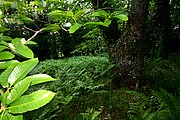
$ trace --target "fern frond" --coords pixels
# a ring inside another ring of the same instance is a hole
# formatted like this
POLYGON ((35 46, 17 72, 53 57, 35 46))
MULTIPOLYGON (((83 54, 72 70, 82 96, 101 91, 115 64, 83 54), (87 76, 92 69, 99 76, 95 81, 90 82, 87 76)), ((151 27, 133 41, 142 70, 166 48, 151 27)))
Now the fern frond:
POLYGON ((155 115, 155 113, 152 113, 152 109, 150 107, 150 99, 145 95, 141 93, 139 93, 136 91, 127 91, 125 92, 131 95, 132 95, 132 99, 133 99, 132 103, 130 103, 130 107, 128 113, 130 114, 129 116, 134 119, 141 120, 151 120, 155 115))
POLYGON ((143 109, 149 106, 150 105, 150 101, 149 97, 148 97, 145 95, 141 93, 139 93, 136 91, 127 91, 125 92, 133 96, 132 98, 134 102, 136 102, 139 106, 138 105, 139 108, 138 109, 142 108, 140 109, 143 109))
POLYGON ((152 93, 154 97, 160 105, 159 104, 158 109, 157 113, 158 111, 157 117, 158 119, 169 120, 176 120, 180 119, 180 100, 178 99, 177 98, 166 91, 164 89, 160 88, 160 92, 153 90, 152 89, 152 93))

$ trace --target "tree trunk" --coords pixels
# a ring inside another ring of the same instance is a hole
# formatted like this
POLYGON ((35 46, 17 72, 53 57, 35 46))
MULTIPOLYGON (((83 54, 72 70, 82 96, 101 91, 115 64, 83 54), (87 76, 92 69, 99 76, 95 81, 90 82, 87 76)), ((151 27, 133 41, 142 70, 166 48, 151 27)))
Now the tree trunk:
MULTIPOLYGON (((169 55, 169 43, 171 42, 172 36, 171 24, 170 17, 170 6, 169 4, 170 0, 157 0, 153 1, 155 2, 154 10, 152 19, 151 20, 149 27, 150 29, 150 39, 149 37, 150 46, 149 46, 153 52, 155 48, 157 51, 158 49, 162 52, 160 52, 160 57, 164 58, 162 59, 167 59, 169 55)), ((151 56, 155 56, 153 53, 151 56)))
POLYGON ((118 60, 117 58, 118 70, 119 76, 117 81, 120 85, 136 89, 141 86, 144 77, 144 44, 143 46, 144 40, 144 26, 146 19, 148 9, 149 1, 150 0, 132 0, 131 7, 131 9, 129 19, 127 25, 127 27, 122 37, 122 39, 118 46, 118 60))

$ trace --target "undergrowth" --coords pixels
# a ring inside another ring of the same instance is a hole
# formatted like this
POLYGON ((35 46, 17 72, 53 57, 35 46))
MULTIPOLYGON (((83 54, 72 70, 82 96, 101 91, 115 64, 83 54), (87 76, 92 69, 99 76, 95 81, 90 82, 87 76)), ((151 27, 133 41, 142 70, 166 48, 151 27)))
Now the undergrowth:
POLYGON ((119 88, 113 89, 112 79, 114 72, 112 69, 114 66, 109 61, 107 57, 102 57, 98 56, 94 57, 88 56, 74 57, 66 59, 58 60, 47 60, 40 63, 30 74, 41 73, 45 73, 50 75, 59 80, 55 81, 57 82, 42 84, 44 85, 38 85, 29 90, 28 92, 39 89, 47 89, 55 91, 57 93, 54 99, 47 105, 33 112, 28 112, 25 116, 25 120, 84 120, 88 119, 95 120, 151 120, 171 119, 169 118, 179 119, 180 109, 179 105, 180 85, 180 77, 179 75, 180 71, 179 56, 171 56, 170 60, 154 59, 148 59, 146 66, 146 80, 147 82, 143 89, 138 89, 139 92, 135 91, 130 91, 126 88, 119 88))
POLYGON ((46 73, 53 76, 53 77, 58 79, 57 82, 44 84, 40 86, 36 86, 29 91, 36 89, 40 89, 44 88, 56 91, 56 95, 54 99, 46 106, 34 112, 30 112, 25 115, 27 120, 31 120, 36 119, 43 120, 47 119, 48 120, 58 119, 65 120, 77 119, 79 120, 84 118, 80 113, 84 113, 88 108, 92 108, 98 111, 102 108, 109 98, 109 86, 111 79, 111 75, 109 71, 113 66, 106 57, 98 57, 82 56, 80 57, 76 57, 60 60, 47 60, 40 63, 30 74, 39 73, 46 73))

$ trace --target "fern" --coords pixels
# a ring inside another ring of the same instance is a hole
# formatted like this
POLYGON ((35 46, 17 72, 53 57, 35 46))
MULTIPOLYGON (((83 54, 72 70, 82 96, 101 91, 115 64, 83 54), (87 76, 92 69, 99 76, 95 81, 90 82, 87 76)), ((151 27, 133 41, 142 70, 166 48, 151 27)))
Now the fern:
POLYGON ((158 92, 154 90, 152 90, 152 94, 153 94, 155 101, 156 99, 158 103, 160 103, 160 105, 158 107, 157 114, 158 112, 157 117, 158 119, 169 120, 169 119, 173 120, 177 120, 180 119, 180 100, 178 99, 174 96, 170 94, 166 91, 164 89, 160 88, 160 92, 158 92))
POLYGON ((132 103, 130 103, 130 107, 128 113, 129 113, 129 117, 132 119, 137 120, 135 119, 140 120, 149 120, 153 118, 155 114, 156 113, 152 113, 152 107, 151 109, 150 99, 145 95, 141 93, 139 93, 136 91, 125 91, 129 94, 132 95, 132 99, 133 99, 132 103))
POLYGON ((127 91, 131 96, 132 94, 133 103, 130 103, 130 107, 128 113, 129 113, 129 117, 130 119, 139 120, 179 120, 180 118, 180 100, 166 91, 164 89, 160 88, 160 91, 151 90, 152 95, 150 98, 142 94, 135 91, 127 91))

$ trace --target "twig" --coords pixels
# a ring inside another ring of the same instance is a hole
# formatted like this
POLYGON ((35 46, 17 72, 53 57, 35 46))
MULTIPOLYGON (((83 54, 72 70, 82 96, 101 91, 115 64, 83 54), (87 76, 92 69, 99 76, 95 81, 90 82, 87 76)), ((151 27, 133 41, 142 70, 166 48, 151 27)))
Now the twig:
POLYGON ((32 29, 25 26, 22 27, 33 32, 38 32, 33 30, 32 29))
POLYGON ((33 38, 37 36, 37 34, 43 31, 43 29, 39 29, 41 30, 35 32, 35 33, 32 37, 27 40, 28 41, 32 40, 33 38))

